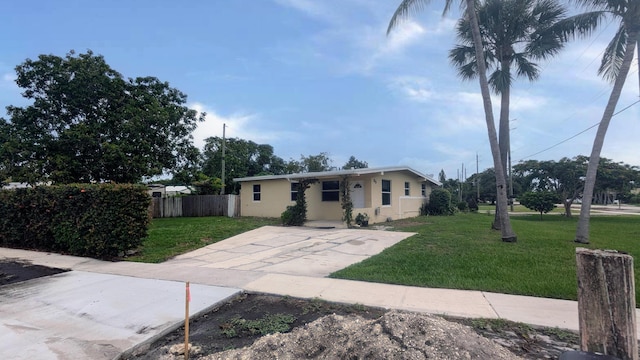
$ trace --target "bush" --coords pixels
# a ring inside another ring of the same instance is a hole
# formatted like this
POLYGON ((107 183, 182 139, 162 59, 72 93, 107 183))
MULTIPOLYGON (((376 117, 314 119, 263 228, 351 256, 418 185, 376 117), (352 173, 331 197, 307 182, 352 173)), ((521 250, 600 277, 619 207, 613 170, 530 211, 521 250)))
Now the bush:
POLYGON ((541 218, 543 213, 547 213, 555 208, 555 204, 561 201, 558 195, 554 193, 546 191, 538 191, 536 192, 526 192, 519 198, 520 204, 532 210, 540 212, 541 218))
POLYGON ((458 202, 457 207, 458 210, 462 212, 468 212, 469 210, 469 206, 467 202, 465 201, 461 201, 463 202, 458 202))
POLYGON ((478 204, 475 198, 471 198, 467 200, 468 207, 471 212, 476 212, 480 209, 479 208, 478 204))
POLYGON ((286 226, 301 226, 305 224, 306 218, 306 208, 300 206, 297 204, 292 206, 288 206, 287 208, 281 215, 282 224, 286 226))
POLYGON ((449 191, 439 188, 435 188, 431 193, 429 198, 429 202, 426 206, 426 213, 429 215, 451 215, 455 213, 455 209, 451 206, 451 195, 449 191))
POLYGON ((45 186, 33 188, 0 191, 0 242, 2 246, 50 251, 104 259, 112 259, 129 250, 139 247, 147 234, 150 198, 144 186, 101 184, 75 184, 60 186, 45 186))

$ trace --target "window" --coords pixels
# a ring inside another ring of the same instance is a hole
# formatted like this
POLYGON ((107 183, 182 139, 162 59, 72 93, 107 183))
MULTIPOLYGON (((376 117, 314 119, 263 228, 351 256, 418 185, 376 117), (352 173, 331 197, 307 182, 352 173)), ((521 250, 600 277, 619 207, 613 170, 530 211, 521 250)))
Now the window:
POLYGON ((323 181, 322 184, 322 201, 339 201, 339 181, 323 181))
POLYGON ((391 181, 389 180, 382 180, 382 204, 383 206, 388 205, 386 206, 391 205, 391 181))
POLYGON ((405 196, 409 196, 410 194, 410 184, 409 182, 405 182, 404 185, 404 190, 405 196))
POLYGON ((253 185, 253 200, 256 201, 260 201, 261 199, 261 185, 257 184, 253 185))
POLYGON ((426 183, 422 183, 421 186, 421 195, 424 197, 426 197, 426 183))
POLYGON ((295 183, 293 181, 290 185, 290 197, 291 201, 297 201, 298 190, 299 188, 299 183, 295 183))

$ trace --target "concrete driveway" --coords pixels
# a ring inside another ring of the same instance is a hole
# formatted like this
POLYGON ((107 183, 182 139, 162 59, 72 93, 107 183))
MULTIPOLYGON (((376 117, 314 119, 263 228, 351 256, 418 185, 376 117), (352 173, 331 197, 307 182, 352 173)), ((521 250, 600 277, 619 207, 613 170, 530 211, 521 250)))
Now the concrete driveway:
POLYGON ((412 235, 414 233, 355 229, 325 229, 298 227, 283 227, 265 226, 179 256, 165 263, 182 267, 198 267, 214 269, 240 270, 263 273, 272 273, 318 277, 326 277, 331 273, 375 255, 387 248, 412 235))
POLYGON ((249 289, 248 284, 273 288, 271 280, 257 281, 268 276, 290 276, 319 278, 373 255, 413 234, 408 233, 366 230, 264 227, 219 242, 180 256, 161 264, 147 264, 127 262, 106 262, 92 259, 38 252, 0 248, 0 259, 23 259, 39 265, 71 269, 69 272, 0 287, 0 359, 99 359, 110 360, 137 344, 147 341, 182 323, 184 316, 185 288, 184 281, 191 281, 191 315, 204 311, 245 289, 249 289))

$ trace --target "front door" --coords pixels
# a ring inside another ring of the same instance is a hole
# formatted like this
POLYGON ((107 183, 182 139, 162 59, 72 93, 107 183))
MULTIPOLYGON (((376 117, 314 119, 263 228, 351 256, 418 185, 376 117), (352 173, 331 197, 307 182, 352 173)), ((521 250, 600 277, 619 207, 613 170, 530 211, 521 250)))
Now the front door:
POLYGON ((365 198, 363 182, 361 181, 354 181, 350 183, 350 192, 352 203, 354 208, 365 208, 365 198))

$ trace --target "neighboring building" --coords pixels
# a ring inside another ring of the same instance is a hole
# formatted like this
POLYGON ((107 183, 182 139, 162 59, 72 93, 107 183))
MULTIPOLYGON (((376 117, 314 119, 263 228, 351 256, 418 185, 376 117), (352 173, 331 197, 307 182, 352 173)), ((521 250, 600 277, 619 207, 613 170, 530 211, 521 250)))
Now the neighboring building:
POLYGON ((405 166, 394 167, 371 168, 279 175, 275 175, 235 178, 234 181, 241 183, 241 216, 279 217, 287 206, 295 204, 297 193, 297 183, 302 179, 313 179, 318 180, 306 190, 307 208, 307 219, 312 220, 341 220, 343 213, 339 195, 340 183, 346 175, 349 181, 354 217, 359 213, 368 213, 371 223, 382 222, 388 219, 399 219, 418 216, 421 205, 425 203, 433 187, 442 185, 429 176, 405 166))
POLYGON ((167 197, 172 196, 185 195, 189 195, 193 192, 190 186, 166 186, 165 188, 165 192, 167 197))
POLYGON ((191 187, 187 186, 172 186, 160 184, 149 184, 148 187, 149 188, 148 192, 150 196, 160 198, 176 196, 183 195, 189 195, 193 193, 191 187))

